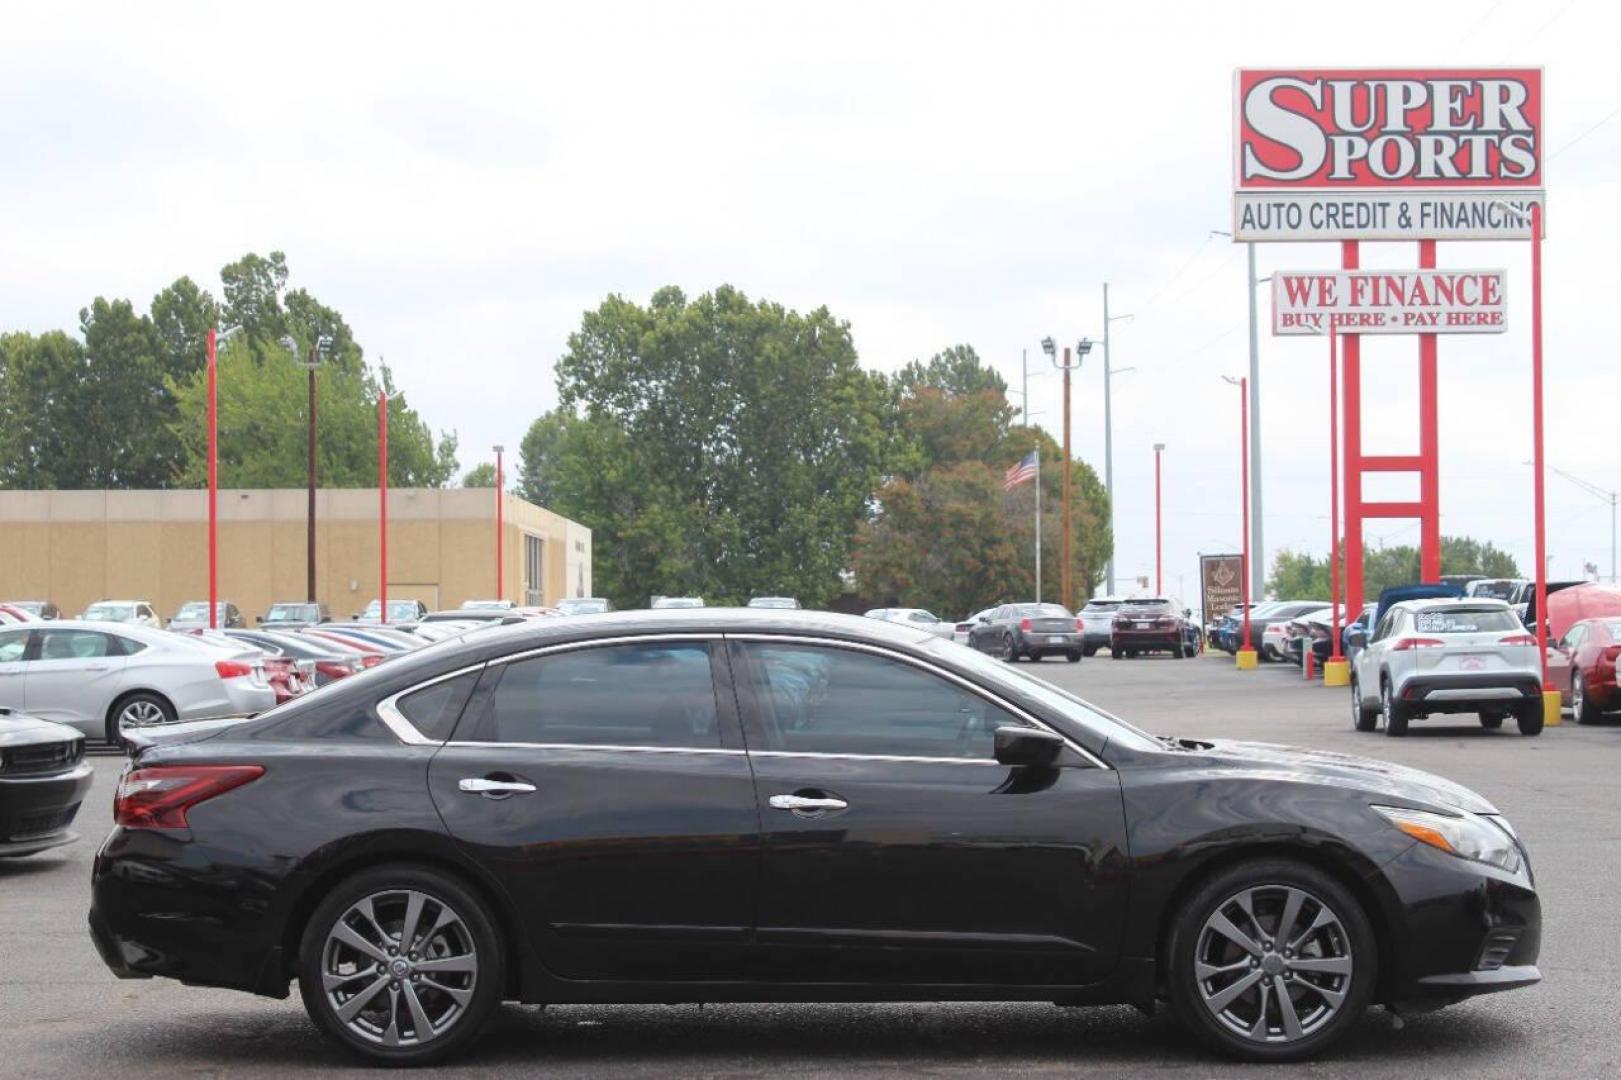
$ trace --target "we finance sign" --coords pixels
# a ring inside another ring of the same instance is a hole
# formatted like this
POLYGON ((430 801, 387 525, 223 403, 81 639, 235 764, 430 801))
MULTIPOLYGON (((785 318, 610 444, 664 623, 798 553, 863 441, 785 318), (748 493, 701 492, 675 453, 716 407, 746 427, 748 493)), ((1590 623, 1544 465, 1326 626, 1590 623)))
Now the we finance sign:
POLYGON ((1404 271, 1277 272, 1273 276, 1273 333, 1279 335, 1324 334, 1331 328, 1347 334, 1382 333, 1500 333, 1506 329, 1505 282, 1502 270, 1424 270, 1404 271))
POLYGON ((1239 240, 1470 240, 1525 238, 1530 205, 1543 201, 1542 70, 1526 69, 1245 69, 1235 73, 1234 234, 1239 240))

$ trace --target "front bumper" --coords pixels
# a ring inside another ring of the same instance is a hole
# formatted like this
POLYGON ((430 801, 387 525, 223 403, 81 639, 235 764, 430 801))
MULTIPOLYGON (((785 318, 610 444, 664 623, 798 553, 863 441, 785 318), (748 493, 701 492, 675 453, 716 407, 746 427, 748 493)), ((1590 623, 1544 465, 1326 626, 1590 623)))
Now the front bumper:
POLYGON ((92 782, 92 768, 88 763, 82 762, 67 772, 43 776, 21 776, 0 778, 0 857, 22 856, 73 842, 79 837, 69 829, 92 782))
POLYGON ((1530 871, 1515 876, 1441 852, 1428 845, 1416 842, 1383 867, 1382 877, 1393 891, 1399 908, 1386 958, 1393 968, 1386 982, 1388 1002, 1408 1011, 1426 1011, 1482 994, 1530 986, 1540 981, 1541 909, 1530 871))

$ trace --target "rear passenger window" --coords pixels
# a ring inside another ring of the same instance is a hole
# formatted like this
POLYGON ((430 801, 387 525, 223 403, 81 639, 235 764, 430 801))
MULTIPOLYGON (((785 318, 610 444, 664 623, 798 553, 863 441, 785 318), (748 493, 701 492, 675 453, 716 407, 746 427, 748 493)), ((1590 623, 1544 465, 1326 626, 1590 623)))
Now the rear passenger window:
POLYGON ((540 744, 705 749, 722 746, 708 645, 682 642, 591 647, 505 663, 486 714, 471 737, 479 741, 540 744))
POLYGON ((449 738, 478 678, 479 671, 472 671, 440 682, 401 697, 396 704, 398 711, 423 735, 436 741, 443 741, 449 738))

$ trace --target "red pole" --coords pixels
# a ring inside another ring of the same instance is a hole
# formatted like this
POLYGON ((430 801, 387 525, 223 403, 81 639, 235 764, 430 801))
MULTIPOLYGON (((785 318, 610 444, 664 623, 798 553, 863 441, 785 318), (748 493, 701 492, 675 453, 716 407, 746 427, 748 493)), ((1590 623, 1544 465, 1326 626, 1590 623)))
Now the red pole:
POLYGON ((502 449, 498 447, 496 453, 496 599, 504 599, 503 549, 504 533, 504 510, 502 494, 503 484, 502 449))
POLYGON ((1551 691, 1547 666, 1547 599, 1544 454, 1541 248, 1542 230, 1540 203, 1533 203, 1531 210, 1533 375, 1534 501, 1535 594, 1537 623, 1535 631, 1544 691, 1551 691))
POLYGON ((1157 595, 1163 595, 1162 554, 1162 505, 1161 466, 1162 444, 1155 444, 1155 495, 1156 517, 1156 567, 1155 590, 1157 595))
MULTIPOLYGON (((1345 512, 1342 548, 1344 566, 1346 611, 1361 611, 1364 599, 1364 580, 1362 519, 1362 449, 1360 400, 1360 336, 1354 333, 1345 335, 1342 356, 1343 419, 1344 439, 1342 480, 1345 512)), ((1343 241, 1342 246, 1342 269, 1349 270, 1359 269, 1359 241, 1343 241)))
POLYGON ((1341 661, 1341 603, 1338 451, 1339 433, 1338 372, 1338 333, 1331 321, 1330 330, 1331 436, 1331 660, 1341 661))
MULTIPOLYGON (((1420 334, 1420 451, 1421 581, 1439 581, 1442 570, 1439 513, 1438 471, 1439 448, 1438 437, 1438 393, 1437 334, 1420 334)), ((1436 241, 1423 239, 1419 244, 1419 266, 1424 269, 1433 269, 1436 264, 1436 241)))
POLYGON ((214 630, 218 627, 217 564, 217 494, 218 490, 217 415, 217 350, 216 329, 211 327, 207 332, 207 412, 208 554, 208 581, 209 627, 214 630))
POLYGON ((379 571, 380 623, 387 624, 389 617, 387 585, 388 580, 387 529, 388 461, 388 396, 384 393, 379 396, 378 406, 379 444, 379 489, 380 493, 379 512, 379 571))
POLYGON ((1250 530, 1249 509, 1247 379, 1246 375, 1240 379, 1241 397, 1241 476, 1242 484, 1243 582, 1242 602, 1243 606, 1243 651, 1252 651, 1250 609, 1250 530))

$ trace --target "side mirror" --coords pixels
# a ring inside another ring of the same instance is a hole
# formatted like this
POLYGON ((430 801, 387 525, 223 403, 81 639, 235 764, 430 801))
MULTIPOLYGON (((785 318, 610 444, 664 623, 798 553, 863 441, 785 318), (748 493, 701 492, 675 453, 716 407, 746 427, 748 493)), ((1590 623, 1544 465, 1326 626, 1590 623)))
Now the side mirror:
POLYGON ((1358 628, 1352 628, 1347 635, 1347 644, 1358 648, 1365 647, 1367 643, 1367 635, 1365 630, 1358 628))
POLYGON ((982 614, 976 618, 975 622, 981 625, 988 625, 991 621, 990 616, 982 614))
POLYGON ((997 762, 1004 765, 1019 767, 1051 767, 1057 762, 1065 744, 1063 739, 1054 733, 1034 728, 1015 726, 1002 726, 994 731, 994 755, 997 762))

